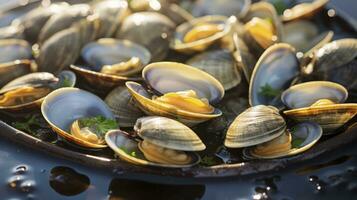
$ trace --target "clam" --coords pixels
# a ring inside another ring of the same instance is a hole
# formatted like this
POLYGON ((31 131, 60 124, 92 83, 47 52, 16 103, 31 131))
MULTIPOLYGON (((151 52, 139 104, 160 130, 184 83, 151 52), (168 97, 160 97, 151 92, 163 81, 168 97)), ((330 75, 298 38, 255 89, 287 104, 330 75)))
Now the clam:
POLYGON ((283 16, 282 17, 283 21, 290 21, 298 19, 304 19, 313 17, 313 16, 321 10, 322 10, 325 5, 330 1, 328 0, 314 0, 310 3, 308 3, 306 2, 298 4, 293 7, 289 9, 287 9, 283 12, 283 16))
POLYGON ((244 149, 243 153, 244 153, 245 157, 249 158, 268 159, 272 159, 290 156, 296 155, 305 151, 309 149, 321 138, 322 134, 322 128, 318 124, 310 122, 305 122, 296 125, 289 130, 288 130, 280 136, 270 141, 258 145, 248 149, 244 149))
POLYGON ((225 90, 228 90, 238 85, 241 81, 241 77, 238 71, 233 55, 227 50, 211 50, 213 51, 208 51, 197 55, 186 62, 189 65, 197 68, 201 70, 206 72, 214 77, 223 85, 225 90))
POLYGON ((52 74, 45 72, 40 72, 32 73, 19 77, 10 82, 0 89, 0 110, 11 111, 27 111, 41 105, 44 98, 47 95, 52 91, 61 87, 73 87, 76 81, 76 78, 73 72, 68 71, 64 71, 59 74, 58 78, 52 74))
POLYGON ((294 48, 287 44, 282 43, 271 46, 267 49, 262 55, 257 62, 252 74, 249 87, 249 101, 251 106, 260 105, 272 105, 279 108, 284 107, 280 99, 280 96, 283 91, 288 88, 295 77, 299 74, 300 70, 299 61, 296 56, 294 48))
POLYGON ((244 29, 242 37, 247 44, 249 44, 252 50, 256 55, 260 55, 263 51, 273 44, 281 41, 283 34, 282 24, 276 11, 274 7, 269 2, 261 2, 252 4, 248 13, 243 20, 244 24, 244 29))
POLYGON ((151 166, 177 168, 188 167, 198 164, 200 161, 200 157, 194 152, 203 150, 206 148, 198 136, 189 128, 177 121, 163 117, 151 116, 153 117, 144 117, 137 120, 134 129, 138 137, 136 139, 124 132, 119 130, 109 131, 106 135, 105 139, 109 147, 117 153, 121 159, 125 160, 134 164, 151 166))
POLYGON ((0 28, 0 39, 23 39, 24 37, 23 32, 24 30, 22 26, 18 25, 12 25, 8 26, 0 28))
POLYGON ((239 37, 237 33, 235 33, 234 35, 233 33, 233 38, 235 49, 234 54, 233 54, 239 68, 240 69, 242 70, 247 81, 248 82, 250 82, 250 80, 254 67, 256 63, 256 60, 254 56, 249 50, 248 45, 239 37))
POLYGON ((96 39, 98 33, 99 25, 99 21, 98 17, 94 16, 90 16, 80 21, 69 28, 56 33, 42 44, 41 46, 39 55, 35 58, 38 65, 39 71, 43 71, 50 72, 55 74, 72 64, 76 61, 80 54, 80 50, 85 44, 90 42, 96 39))
POLYGON ((1 53, 0 58, 0 63, 4 63, 13 61, 18 60, 27 59, 31 59, 32 57, 32 52, 31 47, 27 41, 19 39, 2 39, 4 40, 0 40, 0 49, 1 53))
POLYGON ((62 30, 64 30, 72 26, 73 23, 77 22, 82 19, 83 19, 91 14, 91 10, 89 5, 85 4, 78 4, 67 7, 64 12, 62 12, 55 14, 50 17, 42 28, 38 37, 38 44, 42 44, 53 35, 58 32, 62 30))
POLYGON ((158 96, 152 94, 144 88, 141 84, 134 82, 127 82, 126 85, 136 102, 139 108, 149 115, 157 115, 172 118, 191 126, 222 115, 221 111, 210 105, 218 102, 224 97, 224 88, 217 80, 210 75, 200 70, 190 66, 178 63, 170 62, 159 62, 150 64, 143 69, 143 77, 148 85, 158 96))
POLYGON ((315 80, 323 80, 336 82, 341 84, 344 86, 354 95, 357 91, 357 82, 355 76, 351 76, 356 73, 357 67, 357 39, 349 38, 330 42, 314 52, 311 56, 311 60, 305 61, 309 63, 304 69, 305 74, 311 77, 315 80))
POLYGON ((184 53, 191 53, 198 52, 202 51, 206 49, 211 45, 215 43, 223 40, 230 32, 233 24, 237 18, 230 18, 223 16, 206 16, 204 17, 197 18, 182 24, 177 27, 175 33, 174 39, 170 42, 170 47, 175 50, 184 53))
POLYGON ((309 21, 303 20, 293 21, 288 23, 284 25, 284 36, 282 39, 283 42, 290 44, 295 47, 297 51, 310 54, 306 52, 312 52, 320 48, 325 44, 331 41, 332 37, 334 35, 332 31, 328 31, 322 32, 319 31, 317 25, 309 21))
POLYGON ((45 98, 41 107, 41 111, 44 118, 56 133, 67 141, 85 148, 98 149, 107 147, 104 141, 104 136, 93 138, 93 134, 88 132, 87 130, 82 130, 78 133, 76 129, 80 128, 76 122, 80 119, 88 117, 95 117, 100 116, 108 119, 115 120, 114 116, 106 104, 98 97, 93 94, 77 88, 62 88, 52 92, 45 98))
POLYGON ((169 42, 171 39, 173 31, 175 26, 173 22, 168 18, 160 13, 152 12, 139 12, 128 16, 123 22, 121 28, 116 34, 116 38, 126 39, 143 46, 147 48, 151 53, 153 61, 159 61, 165 58, 169 47, 169 42))
POLYGON ((41 30, 51 16, 65 11, 69 6, 67 3, 63 2, 59 3, 53 3, 48 6, 40 6, 34 9, 33 9, 20 18, 19 21, 20 26, 23 27, 24 35, 26 39, 27 40, 33 42, 31 43, 35 43, 37 40, 41 30))
POLYGON ((177 25, 193 19, 193 16, 183 8, 177 4, 176 3, 172 3, 165 0, 134 0, 130 1, 129 5, 132 11, 136 12, 149 11, 155 11, 160 13, 166 16, 172 20, 177 25))
POLYGON ((251 0, 199 0, 194 3, 192 10, 193 15, 199 17, 197 16, 213 15, 217 15, 230 16, 234 15, 240 18, 244 17, 247 13, 251 4, 251 0))
POLYGON ((93 13, 98 14, 100 21, 101 21, 100 26, 100 30, 98 34, 98 38, 105 38, 114 36, 115 32, 117 31, 121 24, 124 19, 130 12, 128 8, 128 3, 124 0, 103 0, 105 1, 100 1, 92 5, 93 11, 93 13))
POLYGON ((281 135, 285 132, 286 128, 286 123, 283 117, 279 114, 279 110, 271 106, 259 105, 257 106, 251 107, 246 110, 239 115, 231 124, 228 129, 224 143, 225 146, 231 148, 238 148, 252 146, 266 142, 274 139, 281 135))
POLYGON ((22 76, 31 72, 32 70, 32 62, 29 60, 17 60, 12 62, 2 63, 0 65, 0 87, 2 87, 7 83, 12 80, 18 77, 22 76))
POLYGON ((323 81, 312 81, 310 82, 302 83, 291 87, 282 94, 282 100, 287 107, 291 108, 291 110, 284 111, 285 115, 297 121, 301 122, 310 121, 318 123, 323 128, 324 134, 329 134, 333 133, 351 119, 357 114, 357 104, 353 103, 344 103, 348 95, 347 90, 342 86, 336 83, 323 81))
POLYGON ((107 104, 113 113, 120 127, 133 127, 137 119, 145 115, 144 114, 139 108, 136 107, 136 106, 132 96, 128 90, 125 86, 118 86, 107 95, 105 99, 106 104, 107 104))
POLYGON ((89 43, 83 47, 81 54, 82 58, 89 66, 79 66, 71 65, 71 69, 75 71, 78 74, 84 77, 90 84, 99 88, 113 88, 114 86, 123 85, 125 81, 138 81, 142 79, 136 75, 140 73, 144 66, 148 64, 151 58, 150 52, 144 47, 128 40, 120 40, 108 38, 103 38, 91 43, 89 43))

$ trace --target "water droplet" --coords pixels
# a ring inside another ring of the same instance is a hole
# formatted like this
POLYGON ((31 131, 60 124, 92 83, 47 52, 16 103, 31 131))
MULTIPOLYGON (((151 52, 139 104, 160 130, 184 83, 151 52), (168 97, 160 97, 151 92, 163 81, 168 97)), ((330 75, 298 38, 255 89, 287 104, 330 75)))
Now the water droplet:
POLYGON ((22 182, 20 186, 21 191, 27 193, 32 192, 34 189, 36 185, 35 181, 33 180, 27 180, 23 182, 22 182))
POLYGON ((18 176, 13 176, 8 179, 8 183, 9 187, 14 188, 16 188, 23 182, 24 178, 24 177, 20 175, 18 176))
POLYGON ((18 175, 24 174, 28 171, 28 167, 25 165, 18 165, 20 166, 16 166, 13 170, 13 174, 18 175))
POLYGON ((314 182, 318 180, 318 177, 316 176, 309 176, 309 182, 314 182))

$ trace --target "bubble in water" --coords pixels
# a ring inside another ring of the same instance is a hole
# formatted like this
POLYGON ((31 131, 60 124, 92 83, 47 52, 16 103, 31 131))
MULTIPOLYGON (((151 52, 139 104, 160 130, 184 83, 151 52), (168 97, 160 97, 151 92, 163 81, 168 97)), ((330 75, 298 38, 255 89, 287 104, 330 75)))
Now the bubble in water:
POLYGON ((29 171, 29 167, 25 165, 20 165, 13 168, 13 174, 18 175, 24 174, 27 173, 28 169, 29 171))
POLYGON ((22 182, 20 186, 21 191, 27 193, 28 193, 32 192, 35 188, 36 184, 34 180, 27 180, 23 182, 22 182))
POLYGON ((17 188, 24 180, 24 177, 20 175, 16 176, 13 176, 8 179, 8 183, 9 187, 13 188, 17 188))
POLYGON ((309 176, 309 182, 314 182, 318 180, 318 177, 316 176, 309 176))

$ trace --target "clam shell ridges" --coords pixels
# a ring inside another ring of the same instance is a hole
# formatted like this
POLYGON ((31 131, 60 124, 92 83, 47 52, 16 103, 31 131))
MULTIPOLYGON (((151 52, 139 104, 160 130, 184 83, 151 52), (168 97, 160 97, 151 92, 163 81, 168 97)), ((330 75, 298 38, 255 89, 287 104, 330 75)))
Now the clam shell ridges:
POLYGON ((225 143, 229 146, 234 147, 241 147, 250 146, 265 142, 270 140, 282 134, 286 128, 286 124, 283 118, 279 115, 278 111, 267 106, 257 106, 249 108, 236 118, 230 126, 228 130, 225 143))

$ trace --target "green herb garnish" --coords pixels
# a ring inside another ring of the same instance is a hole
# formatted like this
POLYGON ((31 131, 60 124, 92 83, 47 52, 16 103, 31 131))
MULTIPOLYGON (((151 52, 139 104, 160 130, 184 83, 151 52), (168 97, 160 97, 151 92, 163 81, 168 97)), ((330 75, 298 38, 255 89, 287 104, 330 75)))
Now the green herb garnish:
POLYGON ((108 119, 102 116, 99 116, 95 117, 85 118, 79 119, 79 123, 80 127, 87 127, 96 134, 100 136, 104 136, 109 130, 117 129, 118 127, 116 120, 110 119, 108 119))
POLYGON ((61 87, 71 87, 72 85, 72 83, 66 76, 63 80, 61 87))
POLYGON ((272 88, 269 84, 265 84, 265 86, 261 86, 260 91, 259 93, 264 96, 267 97, 274 98, 281 95, 282 91, 277 89, 272 88))
POLYGON ((130 151, 124 147, 121 147, 119 148, 127 154, 133 157, 137 157, 137 155, 136 151, 130 151))
POLYGON ((291 144, 292 144, 292 148, 299 148, 304 141, 304 139, 298 138, 297 138, 293 140, 291 144))
POLYGON ((216 159, 215 161, 215 157, 211 156, 207 156, 205 155, 201 160, 200 164, 201 163, 203 165, 207 166, 211 166, 217 164, 216 159))
POLYGON ((13 123, 13 127, 19 130, 24 131, 33 135, 36 135, 36 132, 30 127, 35 126, 40 126, 40 124, 37 119, 37 115, 32 115, 28 118, 27 118, 25 122, 15 122, 13 123))

